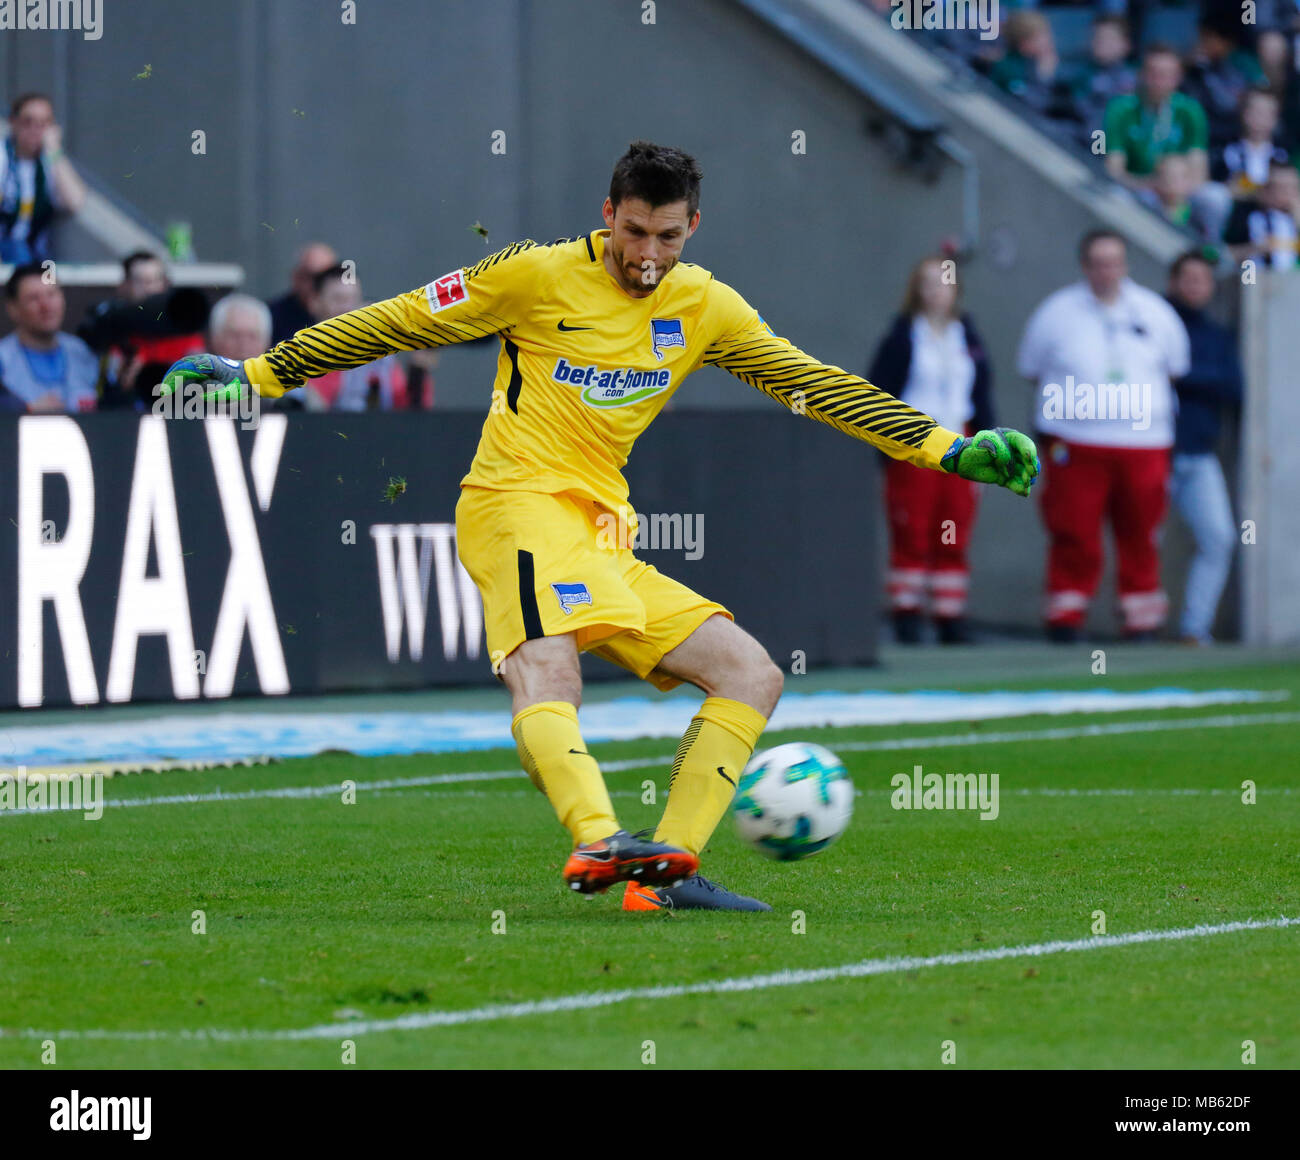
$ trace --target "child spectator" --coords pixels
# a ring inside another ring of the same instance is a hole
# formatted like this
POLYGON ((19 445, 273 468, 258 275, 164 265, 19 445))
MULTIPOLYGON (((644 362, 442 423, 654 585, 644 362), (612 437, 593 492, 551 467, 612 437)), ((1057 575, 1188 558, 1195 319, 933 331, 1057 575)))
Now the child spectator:
POLYGON ((1029 10, 1017 10, 1008 17, 1006 33, 1012 50, 992 67, 988 76, 1002 89, 1042 115, 1059 116, 1063 111, 1062 85, 1058 78, 1059 61, 1050 24, 1040 12, 1029 10))
POLYGON ((1088 57, 1072 76, 1069 82, 1072 113, 1081 124, 1085 138, 1090 144, 1092 131, 1102 128, 1107 104, 1114 97, 1132 95, 1137 89, 1137 71, 1130 62, 1131 42, 1127 23, 1121 15, 1103 14, 1095 18, 1092 28, 1088 57))
POLYGON ((1273 92, 1263 89, 1252 89, 1245 94, 1241 110, 1241 137, 1225 146, 1218 164, 1217 176, 1227 187, 1235 199, 1254 199, 1267 180, 1271 164, 1275 161, 1288 162, 1287 152, 1275 140, 1280 114, 1278 98, 1273 92))
POLYGON ((1201 209, 1190 201, 1192 172, 1188 158, 1180 154, 1165 154, 1157 163, 1152 186, 1139 192, 1138 199, 1173 225, 1191 231, 1202 241, 1219 241, 1214 222, 1207 221, 1201 209))
POLYGON ((1255 200, 1238 202, 1225 230, 1224 238, 1236 262, 1252 260, 1268 269, 1293 269, 1300 258, 1300 236, 1297 231, 1297 216, 1300 212, 1300 172, 1287 162, 1274 160, 1270 165, 1268 178, 1255 200))

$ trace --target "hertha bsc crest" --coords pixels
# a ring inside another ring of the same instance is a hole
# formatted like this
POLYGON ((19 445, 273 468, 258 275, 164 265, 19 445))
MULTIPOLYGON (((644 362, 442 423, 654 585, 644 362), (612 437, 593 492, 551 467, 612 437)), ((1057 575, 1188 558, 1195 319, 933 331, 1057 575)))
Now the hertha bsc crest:
POLYGON ((593 601, 592 596, 585 584, 581 583, 552 583, 552 587, 559 601, 562 610, 567 617, 573 613, 572 605, 586 604, 591 605, 593 601))
POLYGON ((663 349, 669 347, 686 347, 682 324, 680 320, 651 319, 652 337, 652 351, 657 359, 662 360, 664 356, 663 349))

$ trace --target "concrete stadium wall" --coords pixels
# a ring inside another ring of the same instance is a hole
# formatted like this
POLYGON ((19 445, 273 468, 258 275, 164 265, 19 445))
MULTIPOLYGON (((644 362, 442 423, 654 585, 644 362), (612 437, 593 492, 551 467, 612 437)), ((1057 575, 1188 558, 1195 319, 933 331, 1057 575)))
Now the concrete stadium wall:
POLYGON ((1300 542, 1300 465, 1294 456, 1279 453, 1277 432, 1294 432, 1300 422, 1300 395, 1295 388, 1295 369, 1300 363, 1300 338, 1295 325, 1300 313, 1300 281, 1293 272, 1261 272, 1258 283, 1243 290, 1243 330, 1247 337, 1246 384, 1248 403, 1244 413, 1241 504, 1238 513, 1243 541, 1243 637, 1248 643, 1272 645, 1300 643, 1300 573, 1296 547, 1300 542))

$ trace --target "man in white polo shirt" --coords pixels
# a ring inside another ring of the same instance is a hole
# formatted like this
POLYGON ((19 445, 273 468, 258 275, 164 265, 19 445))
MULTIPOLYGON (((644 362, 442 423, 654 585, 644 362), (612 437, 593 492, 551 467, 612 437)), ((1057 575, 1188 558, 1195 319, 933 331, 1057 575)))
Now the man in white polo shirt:
POLYGON ((1179 316, 1162 297, 1128 279, 1125 241, 1117 233, 1099 229, 1084 236, 1078 249, 1084 280, 1052 293, 1031 316, 1017 354, 1019 372, 1037 385, 1036 420, 1045 472, 1042 511, 1050 538, 1046 614, 1049 638, 1067 643, 1078 639, 1103 568, 1102 524, 1109 518, 1118 554, 1118 596, 1126 637, 1138 640, 1152 638, 1165 620, 1167 604, 1160 582, 1157 536, 1167 507, 1167 490, 1176 403, 1170 380, 1188 373, 1189 339, 1179 316))

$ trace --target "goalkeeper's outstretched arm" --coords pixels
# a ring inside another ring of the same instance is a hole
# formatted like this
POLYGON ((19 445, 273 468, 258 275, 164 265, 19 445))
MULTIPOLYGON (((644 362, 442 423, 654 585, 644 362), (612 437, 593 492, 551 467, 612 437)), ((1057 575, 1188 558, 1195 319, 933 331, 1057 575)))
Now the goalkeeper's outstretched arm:
POLYGON ((499 330, 485 319, 464 320, 452 325, 441 324, 427 310, 423 288, 334 317, 299 331, 261 357, 244 361, 244 375, 254 390, 263 397, 276 397, 326 373, 362 366, 397 352, 436 347, 481 337, 499 330))
POLYGON ((1035 447, 1027 435, 1004 428, 978 432, 972 438, 942 427, 932 418, 866 380, 818 360, 773 333, 755 312, 741 326, 715 339, 705 352, 704 362, 720 367, 799 414, 805 414, 869 443, 893 457, 924 467, 953 472, 972 481, 1005 486, 1017 494, 1027 496, 1040 468, 1035 447))
POLYGON ((457 269, 427 285, 304 328, 263 355, 240 363, 206 354, 179 360, 163 378, 163 394, 196 383, 211 387, 209 398, 229 399, 251 391, 271 399, 327 373, 362 366, 396 352, 432 348, 489 336, 513 325, 523 302, 522 293, 534 283, 529 276, 538 248, 530 239, 508 246, 471 267, 457 269))

